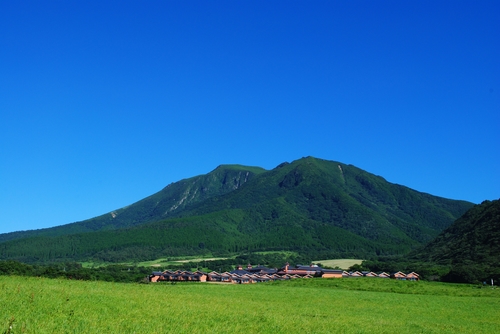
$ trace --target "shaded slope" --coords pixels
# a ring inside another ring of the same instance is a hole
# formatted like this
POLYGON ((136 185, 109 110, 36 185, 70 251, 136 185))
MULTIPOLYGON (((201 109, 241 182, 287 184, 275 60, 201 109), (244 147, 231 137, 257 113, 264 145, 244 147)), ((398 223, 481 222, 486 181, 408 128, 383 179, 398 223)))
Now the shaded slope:
POLYGON ((498 266, 500 259, 500 200, 485 201, 479 205, 474 206, 458 219, 425 247, 422 251, 418 252, 414 257, 421 260, 443 264, 482 264, 498 266))

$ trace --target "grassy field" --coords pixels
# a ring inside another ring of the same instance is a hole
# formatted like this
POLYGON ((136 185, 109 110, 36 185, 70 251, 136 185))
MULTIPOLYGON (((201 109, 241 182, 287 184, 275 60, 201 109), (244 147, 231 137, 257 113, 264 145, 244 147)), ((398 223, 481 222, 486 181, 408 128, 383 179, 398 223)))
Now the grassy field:
MULTIPOLYGON (((144 267, 167 267, 170 265, 178 265, 183 263, 192 262, 198 262, 219 260, 223 260, 236 257, 210 257, 204 258, 198 257, 192 256, 194 257, 179 257, 161 258, 153 260, 148 261, 136 262, 129 262, 117 263, 121 265, 126 265, 144 267)), ((87 262, 83 262, 82 266, 87 268, 104 266, 109 265, 115 263, 109 263, 87 262)))
POLYGON ((203 283, 165 284, 127 284, 0 276, 0 333, 147 333, 151 332, 170 333, 242 332, 253 333, 281 333, 285 332, 328 333, 494 333, 500 330, 500 289, 483 288, 467 285, 456 285, 427 282, 406 282, 371 278, 351 279, 298 279, 290 281, 247 285, 231 285, 203 283))
MULTIPOLYGON (((235 259, 236 255, 229 257, 215 257, 211 256, 207 257, 199 257, 193 256, 189 257, 177 257, 161 258, 149 261, 135 262, 130 262, 118 263, 122 265, 138 266, 158 268, 165 268, 171 265, 177 265, 189 262, 206 262, 216 260, 223 260, 232 258, 235 259)), ((328 260, 321 260, 313 261, 313 263, 320 263, 326 266, 335 267, 337 266, 343 269, 346 269, 355 264, 360 264, 364 260, 358 259, 332 259, 328 260)), ((255 254, 267 255, 274 254, 289 255, 287 256, 298 255, 298 253, 290 251, 265 251, 261 252, 255 252, 255 254)), ((111 263, 83 262, 82 265, 87 268, 105 266, 111 263)))
POLYGON ((339 268, 343 269, 347 269, 353 265, 356 264, 361 264, 363 260, 359 259, 333 259, 331 260, 322 260, 312 261, 315 263, 320 263, 325 266, 333 267, 334 268, 338 266, 339 268))

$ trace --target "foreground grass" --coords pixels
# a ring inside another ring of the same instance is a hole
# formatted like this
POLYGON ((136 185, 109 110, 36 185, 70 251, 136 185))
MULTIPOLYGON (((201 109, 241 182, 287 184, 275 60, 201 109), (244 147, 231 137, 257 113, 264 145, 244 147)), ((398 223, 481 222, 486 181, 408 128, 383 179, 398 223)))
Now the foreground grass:
POLYGON ((0 276, 0 333, 91 333, 98 332, 117 333, 173 332, 178 333, 230 332, 269 333, 273 332, 344 333, 428 332, 433 333, 490 333, 499 331, 500 290, 482 289, 466 285, 451 285, 422 282, 402 282, 378 279, 310 279, 248 285, 229 285, 204 283, 168 284, 127 284, 0 276))

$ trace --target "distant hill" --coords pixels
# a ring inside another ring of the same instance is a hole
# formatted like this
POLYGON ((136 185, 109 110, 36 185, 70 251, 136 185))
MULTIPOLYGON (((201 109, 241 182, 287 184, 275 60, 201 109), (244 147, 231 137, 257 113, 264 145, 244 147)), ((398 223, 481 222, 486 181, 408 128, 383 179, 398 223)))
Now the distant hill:
POLYGON ((30 262, 68 260, 81 260, 91 258, 112 261, 152 258, 162 256, 212 253, 219 254, 271 250, 294 250, 319 258, 325 256, 350 256, 363 257, 384 254, 402 254, 431 240, 474 205, 468 202, 446 199, 419 192, 387 181, 351 165, 308 157, 289 163, 284 163, 269 171, 260 168, 235 165, 219 167, 207 174, 173 183, 157 193, 129 206, 89 220, 49 229, 0 235, 0 257, 30 262))
POLYGON ((474 206, 441 233, 422 250, 416 253, 413 258, 420 261, 452 266, 450 273, 443 279, 458 282, 470 282, 492 278, 500 279, 500 200, 485 201, 479 205, 474 206))
POLYGON ((416 257, 431 262, 449 264, 462 262, 485 263, 499 263, 500 257, 500 200, 485 201, 479 205, 474 206, 441 233, 424 248, 416 257))

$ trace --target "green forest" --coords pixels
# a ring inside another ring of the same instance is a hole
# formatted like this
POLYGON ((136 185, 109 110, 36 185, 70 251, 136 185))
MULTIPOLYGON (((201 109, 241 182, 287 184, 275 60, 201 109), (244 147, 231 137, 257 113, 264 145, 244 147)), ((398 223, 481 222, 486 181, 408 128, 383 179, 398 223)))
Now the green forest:
POLYGON ((489 283, 492 279, 496 282, 500 281, 500 221, 500 200, 486 201, 472 208, 425 246, 415 250, 403 256, 380 257, 375 260, 364 261, 360 267, 376 271, 410 270, 419 272, 428 279, 437 279, 448 282, 471 283, 485 282, 489 283))

